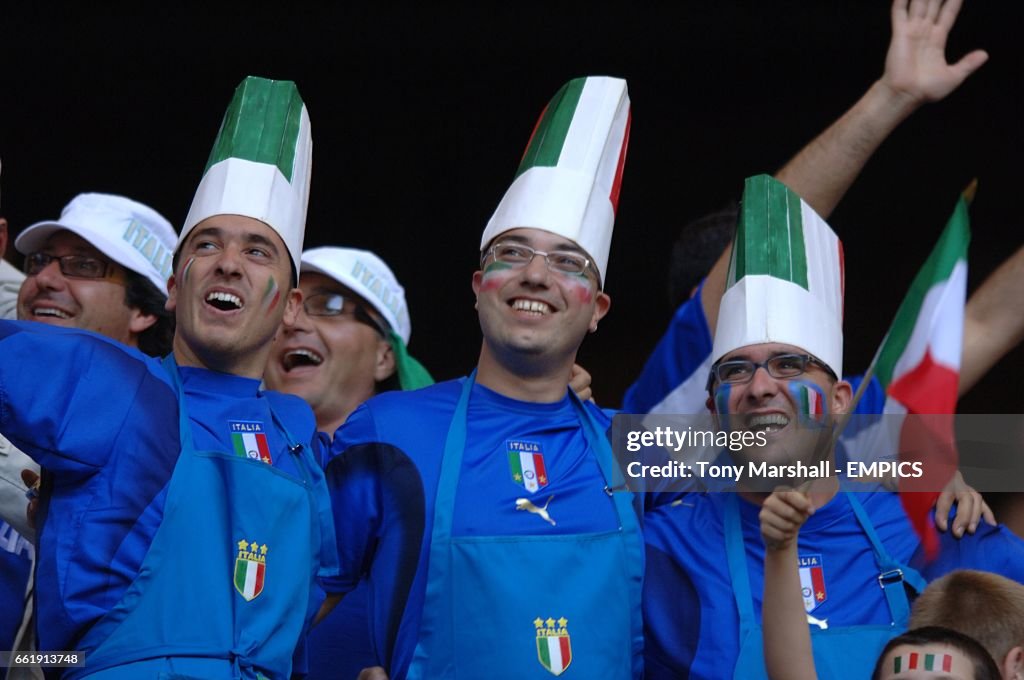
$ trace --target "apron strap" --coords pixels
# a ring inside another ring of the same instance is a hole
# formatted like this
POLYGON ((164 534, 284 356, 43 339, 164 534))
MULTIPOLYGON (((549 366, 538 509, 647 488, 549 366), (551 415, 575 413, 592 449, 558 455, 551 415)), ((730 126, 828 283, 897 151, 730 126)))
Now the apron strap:
POLYGON ((750 631, 756 627, 746 556, 745 544, 740 521, 739 502, 735 493, 728 493, 725 505, 725 524, 726 554, 733 593, 740 619, 740 641, 750 631))
POLYGON ((845 493, 858 521, 871 543, 879 570, 878 582, 886 598, 893 622, 898 626, 905 627, 909 621, 910 609, 909 602, 904 586, 904 582, 918 594, 927 586, 925 580, 917 570, 894 559, 888 552, 875 531, 873 524, 854 493, 845 493))

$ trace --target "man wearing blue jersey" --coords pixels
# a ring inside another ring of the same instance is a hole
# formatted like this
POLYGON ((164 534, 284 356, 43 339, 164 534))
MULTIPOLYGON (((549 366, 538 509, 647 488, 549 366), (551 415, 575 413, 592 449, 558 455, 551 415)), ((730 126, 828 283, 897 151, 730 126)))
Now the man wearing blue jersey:
POLYGON ((308 115, 293 83, 248 78, 237 88, 177 244, 167 306, 177 319, 172 353, 161 362, 105 338, 81 331, 7 322, 0 327, 0 430, 44 466, 36 590, 40 650, 78 650, 86 664, 66 670, 65 677, 129 678, 171 676, 222 678, 288 678, 293 650, 305 625, 315 576, 333 574, 334 548, 326 488, 320 470, 312 412, 300 399, 259 390, 272 339, 284 318, 294 319, 302 294, 295 288, 308 196, 311 149, 308 115))
POLYGON ((327 468, 343 567, 341 577, 325 581, 327 591, 340 595, 363 583, 369 587, 371 632, 379 663, 392 678, 488 677, 493 678, 547 677, 571 667, 582 677, 638 677, 640 670, 639 586, 642 557, 636 518, 628 495, 606 493, 614 484, 605 432, 611 419, 591 404, 583 404, 566 389, 577 350, 586 334, 595 330, 611 304, 603 285, 628 130, 628 100, 623 80, 591 77, 571 81, 556 94, 544 113, 514 181, 481 238, 481 269, 472 276, 483 337, 477 369, 471 377, 412 392, 379 395, 356 410, 335 437, 336 454, 327 468))
MULTIPOLYGON (((800 406, 816 395, 825 418, 849 411, 852 395, 851 385, 837 377, 842 374, 842 283, 841 246, 829 228, 785 186, 764 176, 748 180, 736 243, 739 254, 730 264, 729 287, 723 297, 712 355, 709 407, 729 426, 764 434, 767 444, 748 451, 736 462, 809 463, 819 460, 794 443, 809 418, 800 406), (791 267, 784 272, 763 260, 770 254, 791 267), (771 210, 771 206, 789 205, 789 211, 771 210)), ((814 480, 809 491, 817 509, 800 532, 799 556, 808 622, 823 632, 813 635, 816 659, 824 677, 856 677, 858 656, 872 658, 894 632, 906 627, 909 610, 907 592, 920 592, 926 580, 958 566, 993 570, 1018 580, 1024 579, 1024 544, 1003 527, 982 525, 972 537, 943 536, 938 560, 925 564, 921 545, 896 495, 883 491, 872 493, 841 493, 835 476, 814 480)), ((644 595, 646 673, 649 678, 764 678, 760 620, 764 551, 758 514, 766 489, 741 481, 737 493, 690 494, 678 504, 657 509, 646 515, 647 568, 644 595)), ((824 457, 834 462, 833 450, 825 448, 824 457)))

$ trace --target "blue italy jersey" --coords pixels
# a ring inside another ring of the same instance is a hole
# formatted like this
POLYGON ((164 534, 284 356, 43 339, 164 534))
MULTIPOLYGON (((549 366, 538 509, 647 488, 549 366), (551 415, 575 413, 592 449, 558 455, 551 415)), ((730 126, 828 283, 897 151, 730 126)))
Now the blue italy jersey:
POLYGON ((10 651, 23 617, 27 585, 32 566, 35 547, 4 521, 0 521, 0 648, 10 651))
POLYGON ((711 367, 712 337, 700 300, 704 281, 697 292, 676 310, 665 333, 659 341, 636 381, 631 385, 624 396, 623 409, 626 413, 696 414, 705 412, 706 386, 711 367))
MULTIPOLYGON (((327 592, 349 593, 363 580, 368 596, 369 631, 379 664, 389 669, 392 678, 403 678, 411 659, 421 618, 440 461, 463 380, 445 382, 414 392, 392 392, 377 396, 356 410, 335 436, 333 457, 326 467, 342 566, 341 577, 323 581, 327 592)), ((595 455, 588 445, 569 398, 548 405, 511 400, 476 383, 468 407, 466 446, 457 492, 452 530, 453 535, 528 535, 571 534, 612 530, 620 526, 595 455)), ((611 417, 588 402, 586 406, 607 429, 611 417)))
MULTIPOLYGON (((724 520, 727 493, 691 494, 677 504, 652 511, 645 518, 645 540, 647 544, 646 579, 644 588, 645 664, 646 678, 731 678, 739 650, 739 616, 727 565, 724 520)), ((890 624, 890 612, 878 580, 879 571, 870 542, 859 525, 845 495, 841 493, 811 516, 799 534, 800 573, 807 612, 832 628, 873 623, 890 624)), ((924 566, 919 542, 895 494, 882 492, 857 494, 884 546, 897 561, 917 567, 928 581, 956 568, 986 569, 1024 582, 1024 543, 1004 528, 982 524, 977 533, 958 541, 943 533, 941 557, 924 566)), ((763 589, 764 546, 760 534, 759 507, 739 499, 740 515, 755 613, 759 623, 763 589)))
MULTIPOLYGON (((0 322, 0 432, 45 468, 43 503, 39 513, 38 561, 35 591, 40 650, 73 650, 86 631, 118 603, 136 576, 163 518, 166 492, 180 453, 177 393, 160 361, 96 334, 26 322, 0 322)), ((264 460, 288 476, 303 478, 271 416, 270 404, 284 426, 298 441, 314 441, 315 422, 308 406, 296 397, 261 391, 257 380, 182 366, 180 372, 196 447, 264 460)), ((225 536, 225 549, 231 550, 234 539, 225 536)), ((254 489, 250 502, 259 502, 259 489, 254 489)))

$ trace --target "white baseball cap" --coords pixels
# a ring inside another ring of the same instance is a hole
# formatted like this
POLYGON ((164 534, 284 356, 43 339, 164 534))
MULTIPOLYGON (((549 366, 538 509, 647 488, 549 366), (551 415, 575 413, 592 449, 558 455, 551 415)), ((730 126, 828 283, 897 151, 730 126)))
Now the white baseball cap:
POLYGON ((319 247, 302 252, 300 272, 320 273, 341 283, 363 298, 384 318, 406 345, 411 336, 411 322, 404 294, 404 290, 391 270, 382 259, 370 251, 337 247, 319 247))
POLYGON ((177 235, 169 222, 152 208, 123 196, 97 193, 84 193, 76 196, 63 210, 58 220, 37 222, 24 229, 15 239, 15 248, 24 255, 38 252, 50 236, 59 231, 66 230, 78 235, 116 263, 146 278, 167 296, 167 281, 172 271, 172 261, 177 235))

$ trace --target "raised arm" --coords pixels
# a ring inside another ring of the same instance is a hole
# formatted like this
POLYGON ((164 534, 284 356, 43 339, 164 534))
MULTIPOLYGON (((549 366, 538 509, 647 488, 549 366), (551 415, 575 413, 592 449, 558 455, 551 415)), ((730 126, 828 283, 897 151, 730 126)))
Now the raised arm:
POLYGON ((1011 349, 1024 340, 1024 247, 1021 247, 995 270, 970 297, 965 308, 964 333, 959 388, 960 396, 969 391, 988 370, 1011 349))
POLYGON ((983 50, 972 51, 953 64, 947 62, 945 54, 947 39, 961 7, 961 0, 894 0, 891 10, 892 35, 886 57, 884 73, 846 113, 805 147, 776 174, 777 178, 795 191, 823 217, 828 217, 876 149, 897 126, 923 103, 941 100, 955 89, 989 58, 983 50))
POLYGON ((813 507, 809 498, 798 491, 776 491, 764 502, 760 514, 761 532, 766 547, 762 617, 763 640, 766 669, 771 680, 817 680, 806 613, 803 605, 798 563, 797 539, 799 530, 813 512, 813 507))
MULTIPOLYGON (((953 64, 947 62, 945 54, 946 41, 960 9, 962 0, 894 0, 891 10, 892 34, 882 75, 847 112, 794 156, 775 176, 802 197, 818 214, 827 219, 877 148, 899 124, 924 103, 942 100, 989 58, 984 50, 975 50, 953 64)), ((727 250, 710 272, 702 292, 701 300, 712 334, 716 326, 718 306, 724 290, 729 254, 727 250)))

